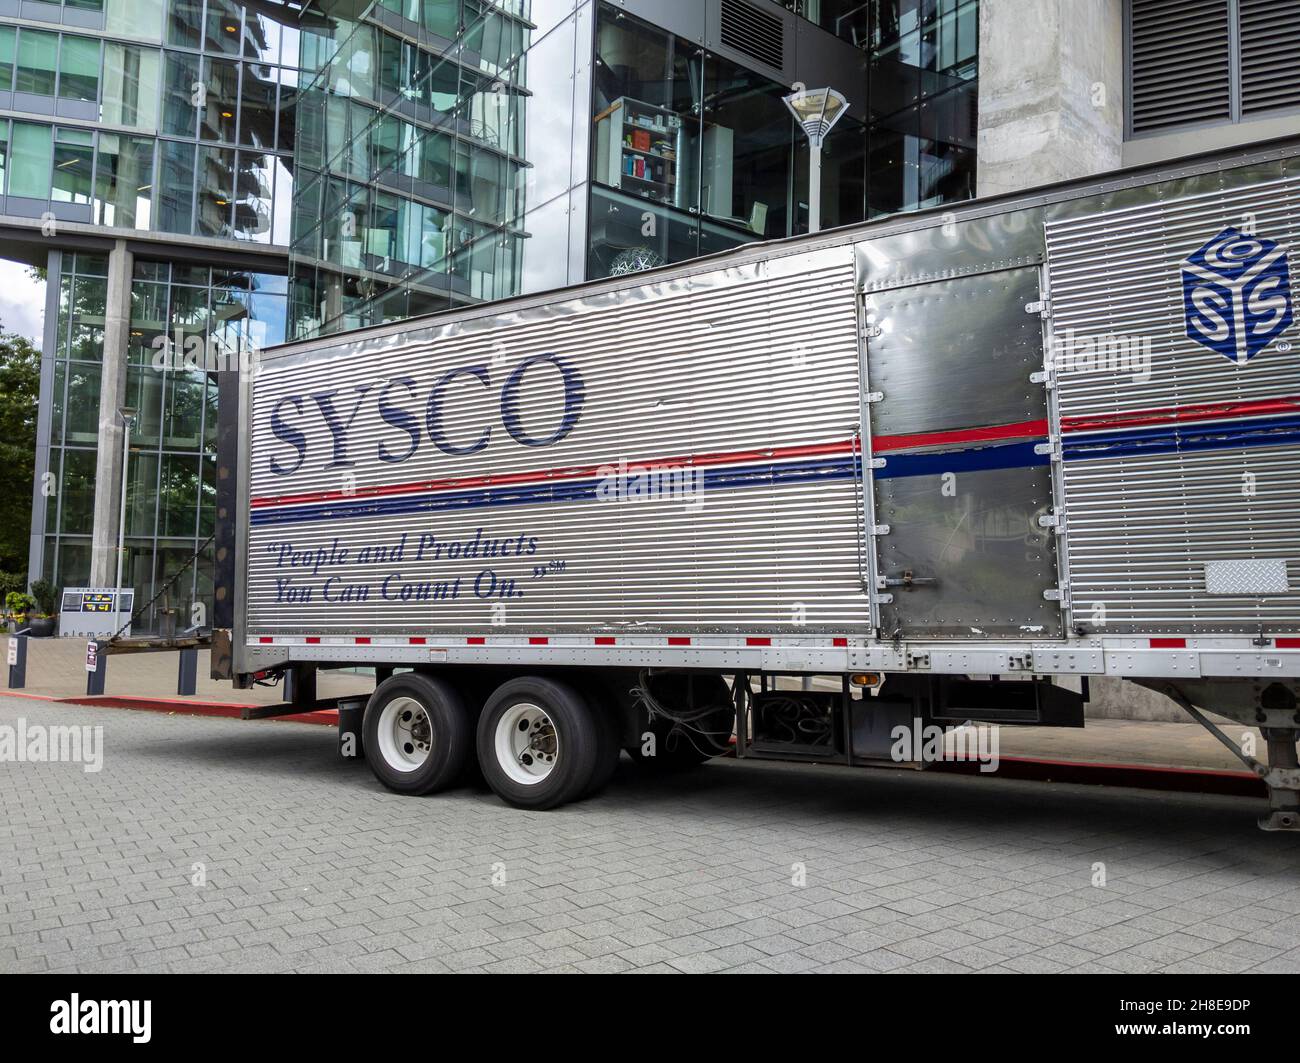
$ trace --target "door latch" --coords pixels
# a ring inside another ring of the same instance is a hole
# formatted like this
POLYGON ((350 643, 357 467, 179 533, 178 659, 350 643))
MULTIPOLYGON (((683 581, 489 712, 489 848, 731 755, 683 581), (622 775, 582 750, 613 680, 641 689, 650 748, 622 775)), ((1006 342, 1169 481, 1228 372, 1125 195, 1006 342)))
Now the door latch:
POLYGON ((908 591, 917 586, 926 586, 937 585, 939 581, 934 577, 915 576, 912 570, 908 569, 903 572, 901 576, 885 576, 882 581, 884 586, 902 587, 908 591))

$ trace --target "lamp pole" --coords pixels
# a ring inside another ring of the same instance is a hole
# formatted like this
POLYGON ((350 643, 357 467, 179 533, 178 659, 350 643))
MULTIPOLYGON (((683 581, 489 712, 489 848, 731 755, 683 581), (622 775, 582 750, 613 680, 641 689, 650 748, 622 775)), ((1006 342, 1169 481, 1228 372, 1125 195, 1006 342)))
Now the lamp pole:
POLYGON ((115 627, 119 626, 124 562, 127 501, 129 446, 130 435, 136 419, 137 410, 130 407, 120 407, 118 411, 124 425, 120 495, 119 523, 115 591, 114 597, 115 627))
POLYGON ((826 137, 840 117, 847 111, 849 105, 845 96, 833 88, 803 89, 784 97, 785 104, 809 139, 809 232, 820 231, 822 148, 826 137))

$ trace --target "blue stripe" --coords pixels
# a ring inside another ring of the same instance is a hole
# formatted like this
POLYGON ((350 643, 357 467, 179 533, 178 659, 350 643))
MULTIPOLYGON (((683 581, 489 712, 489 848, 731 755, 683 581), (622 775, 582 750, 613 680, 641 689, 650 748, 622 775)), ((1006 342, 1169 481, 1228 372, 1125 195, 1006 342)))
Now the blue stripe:
POLYGON ((1300 442, 1300 416, 1283 417, 1215 424, 1178 425, 1071 439, 1067 437, 1063 445, 1063 458, 1068 461, 1094 460, 1127 456, 1288 445, 1300 442))
POLYGON ((1048 465, 1050 459, 1049 455, 1035 453, 1036 442, 981 447, 957 451, 910 454, 887 454, 884 467, 873 472, 876 479, 937 475, 950 472, 964 472, 1048 465))
MULTIPOLYGON (((601 479, 590 479, 514 487, 432 492, 423 495, 341 501, 293 508, 252 510, 251 521, 253 525, 301 523, 380 516, 595 500, 601 479)), ((859 463, 855 457, 703 470, 702 490, 717 490, 849 479, 858 475, 859 463)))

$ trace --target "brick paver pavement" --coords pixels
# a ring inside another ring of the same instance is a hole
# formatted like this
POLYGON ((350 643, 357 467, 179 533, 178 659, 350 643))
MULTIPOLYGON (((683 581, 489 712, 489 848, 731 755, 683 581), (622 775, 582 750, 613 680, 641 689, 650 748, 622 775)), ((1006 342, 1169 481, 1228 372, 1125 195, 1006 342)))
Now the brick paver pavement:
POLYGON ((255 723, 0 699, 0 725, 100 724, 106 743, 102 771, 89 774, 76 764, 0 763, 0 971, 238 970, 607 971, 1298 971, 1300 961, 1300 836, 1257 832, 1258 801, 1016 782, 945 775, 719 761, 679 778, 649 778, 625 762, 605 794, 551 813, 509 809, 483 788, 407 799, 382 789, 364 765, 337 759, 332 729, 288 723, 255 723))

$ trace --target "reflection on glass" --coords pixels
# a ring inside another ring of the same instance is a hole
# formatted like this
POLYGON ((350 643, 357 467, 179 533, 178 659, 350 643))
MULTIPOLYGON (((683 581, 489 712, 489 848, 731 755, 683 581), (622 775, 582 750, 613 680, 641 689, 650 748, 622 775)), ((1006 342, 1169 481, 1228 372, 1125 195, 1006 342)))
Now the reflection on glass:
POLYGON ((95 223, 124 228, 148 229, 151 219, 153 139, 101 133, 98 139, 96 172, 95 223))

